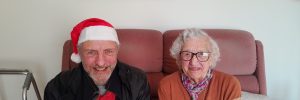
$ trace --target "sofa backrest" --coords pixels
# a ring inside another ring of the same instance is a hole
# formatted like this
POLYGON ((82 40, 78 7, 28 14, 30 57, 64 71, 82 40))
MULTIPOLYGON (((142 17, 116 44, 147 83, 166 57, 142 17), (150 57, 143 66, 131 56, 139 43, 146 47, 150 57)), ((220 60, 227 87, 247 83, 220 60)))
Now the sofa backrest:
POLYGON ((163 51, 162 36, 161 32, 154 30, 133 29, 118 29, 117 31, 120 43, 120 50, 118 56, 118 60, 125 62, 128 64, 139 68, 146 72, 161 72, 162 68, 163 51))

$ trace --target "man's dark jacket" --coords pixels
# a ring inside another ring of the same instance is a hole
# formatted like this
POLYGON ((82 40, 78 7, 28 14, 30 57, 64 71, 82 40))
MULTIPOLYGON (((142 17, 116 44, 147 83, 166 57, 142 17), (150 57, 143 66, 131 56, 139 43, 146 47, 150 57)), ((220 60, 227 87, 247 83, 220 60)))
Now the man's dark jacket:
MULTIPOLYGON (((82 66, 82 64, 80 64, 81 66, 68 71, 62 72, 59 74, 47 84, 44 94, 44 100, 93 100, 98 94, 98 89, 97 87, 92 80, 84 70, 82 66)), ((126 100, 150 100, 150 90, 147 78, 144 72, 136 68, 130 66, 126 64, 119 62, 118 62, 110 78, 107 83, 114 83, 109 86, 107 84, 106 87, 109 91, 113 91, 117 96, 117 98, 115 99, 126 100)))

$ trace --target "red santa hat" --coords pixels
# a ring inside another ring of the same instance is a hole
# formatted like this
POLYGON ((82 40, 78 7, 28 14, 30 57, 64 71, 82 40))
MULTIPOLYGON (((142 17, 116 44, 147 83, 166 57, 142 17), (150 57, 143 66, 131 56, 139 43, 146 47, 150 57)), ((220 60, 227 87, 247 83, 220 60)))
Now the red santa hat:
POLYGON ((73 52, 71 56, 71 60, 76 63, 80 63, 81 61, 80 57, 78 53, 78 49, 77 46, 84 42, 88 40, 108 40, 115 41, 119 46, 119 42, 118 37, 116 31, 111 24, 107 22, 104 20, 96 18, 91 18, 83 21, 76 25, 71 32, 71 36, 73 47, 73 52))

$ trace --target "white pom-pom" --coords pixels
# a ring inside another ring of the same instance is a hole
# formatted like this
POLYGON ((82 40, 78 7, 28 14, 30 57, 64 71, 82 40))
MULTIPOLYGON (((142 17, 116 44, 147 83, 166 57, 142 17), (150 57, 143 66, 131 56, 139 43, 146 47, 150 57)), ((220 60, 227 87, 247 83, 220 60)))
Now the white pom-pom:
POLYGON ((72 53, 71 58, 72 61, 76 63, 80 63, 81 61, 81 59, 79 55, 74 53, 72 53))

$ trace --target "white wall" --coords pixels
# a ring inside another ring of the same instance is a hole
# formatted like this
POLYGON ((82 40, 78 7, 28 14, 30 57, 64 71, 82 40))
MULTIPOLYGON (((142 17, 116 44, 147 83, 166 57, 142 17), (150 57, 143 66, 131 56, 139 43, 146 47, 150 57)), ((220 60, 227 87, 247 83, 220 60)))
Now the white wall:
MULTIPOLYGON (((299 76, 300 64, 300 0, 0 0, 0 68, 9 68, 28 69, 32 71, 36 78, 41 94, 43 94, 44 88, 47 82, 60 72, 62 48, 64 41, 69 39, 69 33, 74 25, 85 18, 96 17, 105 19, 113 24, 116 28, 143 28, 156 29, 162 31, 172 29, 193 27, 210 28, 225 28, 246 30, 252 32, 255 38, 262 41, 264 45, 266 69, 268 93, 271 99, 280 100, 300 100, 300 80, 299 76)), ((21 97, 21 89, 23 80, 22 76, 17 76, 9 75, 0 77, 0 100, 19 100, 21 97)), ((32 87, 29 92, 30 100, 36 100, 32 87)))

